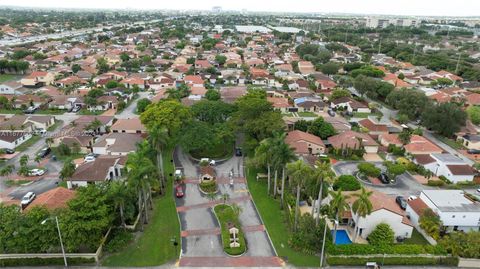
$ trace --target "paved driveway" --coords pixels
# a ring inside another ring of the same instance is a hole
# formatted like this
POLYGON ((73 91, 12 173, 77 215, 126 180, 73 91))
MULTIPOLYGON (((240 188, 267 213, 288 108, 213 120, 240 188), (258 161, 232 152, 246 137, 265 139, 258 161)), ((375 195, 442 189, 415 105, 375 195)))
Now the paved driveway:
POLYGON ((199 191, 197 166, 177 147, 174 157, 176 167, 181 167, 186 176, 185 197, 176 200, 177 209, 182 229, 182 258, 179 264, 194 262, 199 266, 204 262, 206 267, 210 258, 222 258, 231 259, 223 251, 220 233, 220 226, 213 212, 213 205, 224 202, 219 200, 221 194, 229 194, 229 203, 237 203, 241 208, 240 221, 245 233, 248 248, 243 257, 249 262, 257 263, 273 261, 272 266, 277 266, 276 260, 265 260, 275 256, 275 252, 268 238, 262 223, 249 194, 243 174, 243 157, 234 157, 216 166, 219 195, 217 199, 212 201, 199 191), (232 187, 229 183, 228 174, 233 168, 235 181, 232 187))
MULTIPOLYGON (((431 187, 423 185, 419 183, 411 176, 407 172, 397 177, 397 181, 395 185, 375 185, 367 184, 361 181, 363 185, 375 190, 391 195, 395 196, 400 195, 407 197, 411 195, 419 195, 422 190, 429 189, 435 189, 431 187)), ((358 171, 357 166, 359 162, 351 161, 347 161, 343 162, 339 162, 331 166, 337 175, 355 175, 353 174, 358 171)), ((378 162, 373 163, 378 167, 382 169, 382 163, 378 162)))

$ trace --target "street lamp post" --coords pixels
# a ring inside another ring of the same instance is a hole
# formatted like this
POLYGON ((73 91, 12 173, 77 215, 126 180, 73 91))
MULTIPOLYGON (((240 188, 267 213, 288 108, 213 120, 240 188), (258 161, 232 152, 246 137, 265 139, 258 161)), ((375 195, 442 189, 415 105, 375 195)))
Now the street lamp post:
POLYGON ((175 256, 178 251, 177 250, 178 243, 176 239, 176 236, 174 236, 174 237, 170 239, 170 240, 175 248, 175 256))
MULTIPOLYGON (((58 233, 61 246, 63 256, 65 267, 68 267, 67 260, 64 247, 63 242, 59 225, 58 217, 56 216, 55 215, 55 220, 58 233)), ((42 225, 46 223, 50 218, 47 218, 41 222, 42 225)))

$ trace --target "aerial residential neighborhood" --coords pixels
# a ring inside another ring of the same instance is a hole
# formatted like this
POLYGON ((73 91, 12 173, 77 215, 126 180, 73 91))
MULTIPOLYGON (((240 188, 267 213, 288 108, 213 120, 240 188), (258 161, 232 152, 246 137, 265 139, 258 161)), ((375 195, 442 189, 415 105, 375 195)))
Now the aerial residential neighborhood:
POLYGON ((395 13, 386 2, 376 6, 363 0, 323 5, 302 0, 297 3, 225 3, 225 7, 206 1, 157 4, 124 0, 106 7, 103 2, 38 3, 34 1, 0 3, 0 267, 32 266, 102 268, 106 267, 205 268, 346 268, 480 268, 480 25, 480 4, 460 0, 456 11, 443 7, 428 11, 410 0, 399 0, 395 13))

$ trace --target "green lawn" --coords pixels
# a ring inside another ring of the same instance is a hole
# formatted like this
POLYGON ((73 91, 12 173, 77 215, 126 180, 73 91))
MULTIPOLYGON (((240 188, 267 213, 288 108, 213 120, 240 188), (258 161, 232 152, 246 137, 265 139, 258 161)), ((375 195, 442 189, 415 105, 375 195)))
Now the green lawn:
POLYGON ((412 233, 412 237, 405 240, 404 243, 407 244, 414 244, 425 245, 429 245, 429 242, 414 228, 412 233))
POLYGON ((15 149, 16 152, 20 152, 24 151, 31 146, 37 142, 42 138, 40 135, 33 135, 32 138, 31 138, 17 147, 15 149))
POLYGON ((100 115, 104 113, 105 111, 98 110, 96 111, 91 111, 86 109, 82 109, 76 114, 81 115, 100 115))
MULTIPOLYGON (((181 248, 180 227, 178 220, 174 198, 170 190, 173 188, 173 179, 170 177, 167 186, 167 194, 162 197, 154 199, 154 210, 149 223, 146 227, 142 235, 133 243, 120 252, 111 256, 107 257, 103 260, 102 265, 107 266, 127 266, 131 267, 150 266, 154 266, 163 264, 172 261, 178 257, 181 248), (175 235, 179 244, 176 252, 171 240, 175 235)), ((164 166, 166 175, 173 174, 174 167, 172 162, 169 161, 172 159, 172 149, 164 154, 164 166)))
POLYGON ((449 138, 436 134, 432 133, 433 136, 442 142, 453 148, 457 150, 462 150, 466 149, 463 145, 463 144, 459 142, 449 138))
POLYGON ((32 181, 26 180, 12 180, 10 179, 5 181, 5 185, 8 187, 17 186, 31 182, 32 181))
POLYGON ((40 114, 57 115, 61 115, 68 111, 67 110, 57 109, 40 109, 35 112, 36 114, 40 114))
POLYGON ((16 78, 16 76, 11 74, 0 74, 0 83, 2 83, 6 81, 12 80, 12 79, 16 78))
POLYGON ((308 112, 298 112, 298 115, 301 117, 317 117, 318 115, 312 112, 306 111, 308 112))
POLYGON ((253 198, 270 236, 277 252, 279 256, 285 259, 289 263, 293 265, 303 267, 303 266, 314 267, 319 266, 319 257, 298 252, 289 247, 288 242, 290 232, 287 227, 286 221, 283 216, 284 212, 280 210, 280 202, 267 195, 267 184, 257 181, 255 177, 256 173, 253 169, 249 169, 248 178, 247 176, 249 190, 253 198))
POLYGON ((24 114, 23 110, 21 109, 6 109, 2 108, 4 109, 0 109, 0 114, 24 114))

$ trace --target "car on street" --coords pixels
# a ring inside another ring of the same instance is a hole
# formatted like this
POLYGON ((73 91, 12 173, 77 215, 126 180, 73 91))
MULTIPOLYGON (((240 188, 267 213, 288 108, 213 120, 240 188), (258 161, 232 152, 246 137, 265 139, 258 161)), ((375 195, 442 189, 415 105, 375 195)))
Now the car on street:
POLYGON ((467 152, 469 154, 480 154, 480 150, 476 149, 468 149, 467 152))
POLYGON ((238 157, 242 156, 242 149, 240 148, 236 148, 235 151, 235 156, 239 156, 238 157))
POLYGON ((35 193, 31 192, 28 192, 28 193, 24 195, 21 201, 21 206, 24 207, 28 205, 34 200, 36 196, 35 193))
POLYGON ((207 162, 209 165, 214 166, 216 164, 215 160, 207 158, 203 158, 199 161, 202 163, 203 163, 207 162))
POLYGON ((45 170, 41 169, 32 169, 28 171, 28 175, 31 176, 41 176, 45 174, 45 170))
POLYGON ((32 106, 31 106, 26 109, 24 111, 25 114, 33 114, 35 112, 36 108, 32 106))
POLYGON ((74 106, 71 110, 71 112, 76 113, 81 110, 81 106, 74 106))
POLYGON ((475 191, 478 193, 480 193, 480 188, 475 191))
POLYGON ((402 196, 397 196, 396 198, 396 202, 400 207, 401 209, 405 210, 407 206, 407 200, 402 196))
POLYGON ((44 158, 49 155, 51 151, 50 147, 46 147, 42 149, 37 153, 37 156, 41 157, 39 158, 44 158))
POLYGON ((182 185, 178 184, 180 185, 177 185, 175 189, 177 199, 178 198, 182 198, 184 195, 184 193, 182 185))
POLYGON ((381 173, 378 177, 379 180, 384 184, 389 184, 390 182, 388 175, 385 173, 381 173))
POLYGON ((85 155, 84 162, 91 162, 95 161, 96 157, 93 155, 87 155, 86 157, 85 155))
POLYGON ((15 150, 7 148, 4 148, 0 150, 2 152, 6 153, 7 154, 11 154, 15 153, 15 150))

